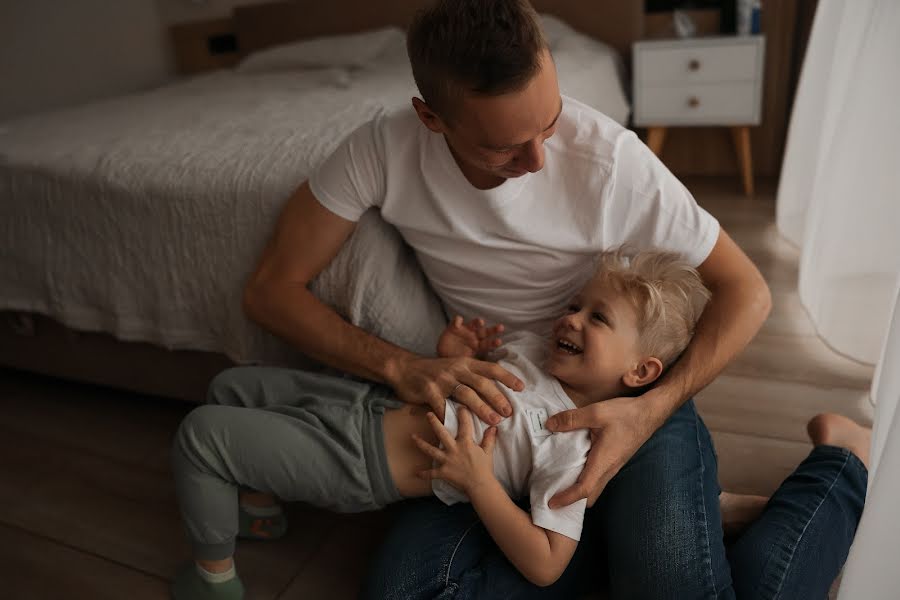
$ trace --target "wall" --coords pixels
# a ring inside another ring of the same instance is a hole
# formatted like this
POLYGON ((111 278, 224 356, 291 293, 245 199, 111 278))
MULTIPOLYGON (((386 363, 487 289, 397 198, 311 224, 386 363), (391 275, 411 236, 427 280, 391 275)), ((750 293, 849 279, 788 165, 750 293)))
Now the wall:
POLYGON ((163 22, 168 25, 193 21, 213 19, 230 16, 233 7, 240 5, 247 5, 274 1, 272 0, 155 0, 163 22))
POLYGON ((140 90, 160 84, 171 78, 174 72, 168 38, 155 0, 0 0, 0 120, 30 113, 140 90))

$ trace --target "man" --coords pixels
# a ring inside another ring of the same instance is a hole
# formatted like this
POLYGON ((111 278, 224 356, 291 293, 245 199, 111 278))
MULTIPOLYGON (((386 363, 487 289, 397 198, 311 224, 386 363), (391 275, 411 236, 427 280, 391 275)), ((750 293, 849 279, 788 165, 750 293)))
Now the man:
MULTIPOLYGON (((412 99, 413 109, 381 115, 354 132, 289 200, 244 296, 249 317, 323 363, 392 387, 402 401, 437 406, 450 394, 487 423, 496 423, 512 410, 494 381, 518 390, 523 384, 499 366, 468 358, 444 359, 416 356, 347 323, 310 293, 306 285, 333 259, 367 207, 377 206, 414 250, 447 312, 539 331, 592 272, 592 257, 601 250, 624 243, 677 251, 696 266, 713 295, 687 350, 655 387, 640 396, 619 398, 557 415, 546 422, 551 431, 592 428, 592 449, 580 482, 554 499, 559 506, 587 497, 591 508, 586 531, 607 554, 611 597, 685 598, 713 596, 729 583, 721 532, 716 465, 709 436, 689 398, 713 379, 756 333, 771 306, 767 286, 754 265, 636 136, 590 108, 560 95, 554 65, 532 10, 525 0, 442 0, 419 15, 409 31, 408 50, 421 98, 412 99)), ((372 597, 433 597, 450 587, 461 596, 518 597, 569 590, 577 564, 554 586, 542 590, 527 583, 472 526, 477 523, 466 504, 447 508, 433 500, 411 505, 397 530, 422 534, 390 535, 364 591, 372 597), (451 557, 431 555, 434 537, 459 540, 451 557)))

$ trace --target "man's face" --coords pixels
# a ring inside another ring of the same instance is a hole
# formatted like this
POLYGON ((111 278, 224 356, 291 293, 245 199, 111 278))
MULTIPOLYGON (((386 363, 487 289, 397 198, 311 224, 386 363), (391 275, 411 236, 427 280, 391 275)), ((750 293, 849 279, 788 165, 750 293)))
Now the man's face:
POLYGON ((591 394, 606 398, 620 395, 623 389, 623 377, 640 362, 638 319, 636 309, 625 295, 609 288, 602 280, 595 278, 572 300, 565 315, 555 322, 545 370, 570 387, 582 390, 590 390, 591 394))
POLYGON ((555 66, 549 53, 545 51, 540 70, 524 89, 497 96, 464 95, 451 123, 446 123, 437 117, 437 127, 426 124, 433 130, 443 133, 462 171, 473 184, 480 187, 479 183, 498 185, 504 179, 518 177, 526 173, 539 171, 544 165, 544 141, 554 134, 562 108, 555 66))

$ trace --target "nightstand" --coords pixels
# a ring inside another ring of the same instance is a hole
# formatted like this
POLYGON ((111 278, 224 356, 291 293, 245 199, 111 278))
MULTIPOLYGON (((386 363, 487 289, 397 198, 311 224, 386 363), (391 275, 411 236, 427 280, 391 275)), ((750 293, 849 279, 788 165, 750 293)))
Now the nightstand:
POLYGON ((677 126, 730 126, 746 195, 753 194, 753 178, 749 127, 760 124, 764 54, 764 35, 709 37, 672 40, 639 41, 633 45, 634 84, 634 125, 648 128, 647 144, 655 154, 659 155, 664 144, 667 128, 677 126))

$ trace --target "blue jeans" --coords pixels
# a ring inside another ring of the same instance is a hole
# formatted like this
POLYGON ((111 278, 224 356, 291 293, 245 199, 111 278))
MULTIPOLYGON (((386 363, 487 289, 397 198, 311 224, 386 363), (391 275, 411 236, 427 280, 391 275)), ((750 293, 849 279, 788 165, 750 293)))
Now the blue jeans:
POLYGON ((844 562, 861 515, 868 472, 862 463, 845 449, 823 446, 815 448, 773 495, 762 516, 736 540, 724 543, 718 497, 717 465, 710 435, 690 400, 639 450, 611 482, 593 508, 588 510, 582 540, 565 574, 553 585, 542 589, 527 582, 496 547, 469 503, 447 507, 434 498, 409 501, 389 533, 367 576, 361 597, 378 599, 571 598, 586 590, 607 588, 610 599, 777 598, 823 598, 844 562))

